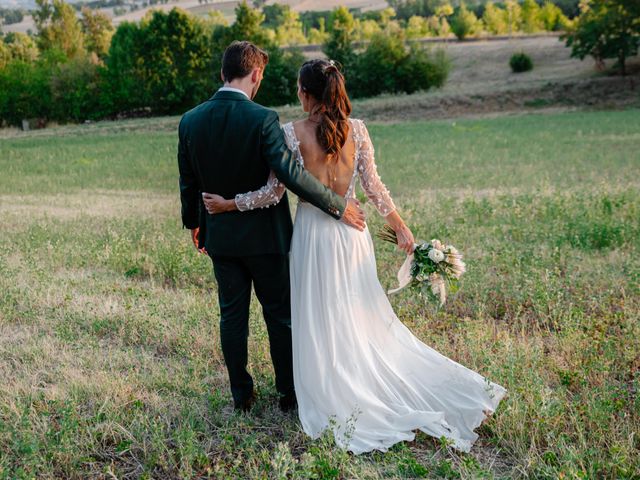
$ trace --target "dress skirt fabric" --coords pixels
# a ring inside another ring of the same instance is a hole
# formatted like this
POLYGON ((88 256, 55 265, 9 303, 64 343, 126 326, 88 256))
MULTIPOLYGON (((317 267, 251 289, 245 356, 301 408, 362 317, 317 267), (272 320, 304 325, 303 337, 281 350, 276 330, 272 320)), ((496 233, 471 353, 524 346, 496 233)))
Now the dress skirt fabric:
POLYGON ((422 342, 397 318, 378 279, 372 240, 369 231, 360 232, 335 220, 308 203, 300 202, 297 209, 290 260, 292 305, 292 329, 294 378, 299 417, 304 431, 315 439, 328 427, 332 430, 338 445, 357 454, 374 450, 385 451, 396 442, 415 439, 414 428, 436 437, 447 437, 458 450, 468 451, 478 436, 474 431, 485 417, 485 411, 493 412, 506 392, 504 388, 442 355, 422 342))

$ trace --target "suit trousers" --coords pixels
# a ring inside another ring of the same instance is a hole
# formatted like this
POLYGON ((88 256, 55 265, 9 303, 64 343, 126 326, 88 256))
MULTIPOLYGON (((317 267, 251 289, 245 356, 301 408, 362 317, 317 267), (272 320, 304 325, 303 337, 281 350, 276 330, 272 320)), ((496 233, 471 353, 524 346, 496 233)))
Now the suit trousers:
POLYGON ((294 395, 292 352, 289 267, 289 255, 268 254, 242 257, 211 255, 214 271, 218 286, 220 313, 220 333, 222 350, 229 376, 231 390, 235 406, 249 398, 253 390, 253 379, 247 370, 248 354, 249 314, 252 284, 261 305, 270 343, 270 353, 275 373, 276 388, 280 395, 294 395))

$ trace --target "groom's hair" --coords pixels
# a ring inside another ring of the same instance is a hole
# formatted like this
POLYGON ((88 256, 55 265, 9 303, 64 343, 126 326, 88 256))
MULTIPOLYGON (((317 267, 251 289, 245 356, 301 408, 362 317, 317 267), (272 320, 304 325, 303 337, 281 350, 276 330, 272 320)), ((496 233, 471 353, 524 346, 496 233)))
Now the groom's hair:
POLYGON ((237 78, 242 78, 250 74, 254 68, 260 68, 264 69, 268 62, 268 54, 263 50, 252 43, 247 41, 233 41, 226 49, 223 55, 222 62, 222 74, 224 81, 229 82, 237 78))

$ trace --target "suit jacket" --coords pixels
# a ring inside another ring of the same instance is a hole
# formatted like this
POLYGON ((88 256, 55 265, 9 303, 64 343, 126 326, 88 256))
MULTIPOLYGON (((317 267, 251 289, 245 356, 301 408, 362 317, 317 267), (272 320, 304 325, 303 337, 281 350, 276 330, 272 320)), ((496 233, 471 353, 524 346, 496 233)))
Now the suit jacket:
POLYGON ((251 101, 241 93, 220 90, 210 99, 184 114, 179 125, 178 163, 183 226, 190 229, 200 227, 199 247, 205 247, 209 255, 242 256, 269 254, 285 254, 289 252, 292 229, 292 221, 286 194, 278 204, 268 208, 242 212, 237 211, 211 215, 206 212, 200 192, 216 193, 228 199, 234 198, 236 194, 256 190, 266 183, 271 169, 290 190, 335 218, 340 218, 344 212, 345 200, 320 182, 295 161, 286 144, 277 113, 251 101))

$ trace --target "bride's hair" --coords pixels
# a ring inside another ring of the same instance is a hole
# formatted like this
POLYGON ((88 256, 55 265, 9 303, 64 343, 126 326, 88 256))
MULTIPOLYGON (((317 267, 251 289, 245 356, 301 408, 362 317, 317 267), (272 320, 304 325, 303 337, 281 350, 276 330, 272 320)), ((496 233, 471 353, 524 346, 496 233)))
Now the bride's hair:
POLYGON ((310 95, 318 102, 313 112, 320 115, 320 122, 316 131, 318 142, 328 155, 333 157, 338 155, 346 142, 349 130, 348 120, 352 107, 346 91, 344 77, 335 64, 325 60, 317 59, 305 62, 302 66, 299 73, 299 80, 302 91, 310 95))

